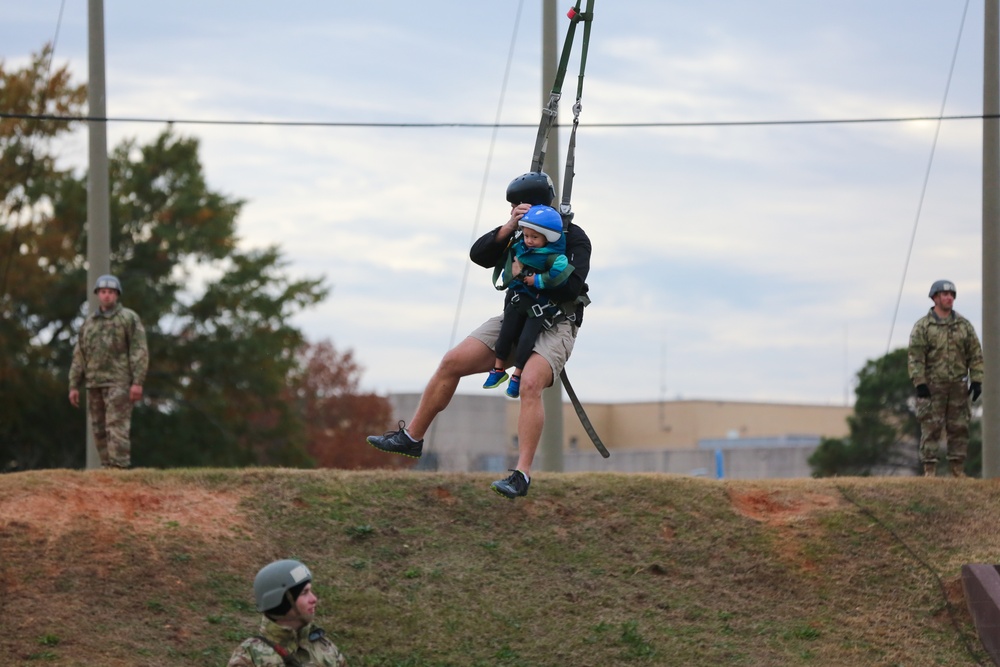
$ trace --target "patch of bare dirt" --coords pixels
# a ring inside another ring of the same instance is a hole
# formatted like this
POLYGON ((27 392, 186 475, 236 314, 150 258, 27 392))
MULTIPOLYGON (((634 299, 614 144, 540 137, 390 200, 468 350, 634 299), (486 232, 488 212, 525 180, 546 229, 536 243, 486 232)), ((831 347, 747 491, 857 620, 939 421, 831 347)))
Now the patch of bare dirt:
POLYGON ((808 554, 804 546, 811 536, 820 532, 815 515, 819 512, 837 508, 847 503, 841 495, 808 490, 797 490, 793 492, 770 488, 733 488, 728 492, 735 512, 774 528, 774 541, 776 555, 804 572, 814 572, 818 570, 817 564, 808 554))
POLYGON ((158 488, 116 477, 116 473, 93 473, 88 476, 76 474, 62 476, 55 485, 28 486, 16 495, 0 498, 0 527, 15 525, 28 528, 49 538, 59 538, 85 521, 106 525, 130 525, 137 533, 148 534, 170 527, 189 529, 207 537, 229 536, 245 526, 237 509, 242 497, 236 493, 212 492, 189 486, 178 488, 158 488))
POLYGON ((789 493, 774 489, 753 488, 749 489, 731 489, 729 494, 734 510, 751 519, 771 524, 785 524, 804 518, 818 511, 838 508, 846 502, 841 495, 812 491, 800 491, 789 493))

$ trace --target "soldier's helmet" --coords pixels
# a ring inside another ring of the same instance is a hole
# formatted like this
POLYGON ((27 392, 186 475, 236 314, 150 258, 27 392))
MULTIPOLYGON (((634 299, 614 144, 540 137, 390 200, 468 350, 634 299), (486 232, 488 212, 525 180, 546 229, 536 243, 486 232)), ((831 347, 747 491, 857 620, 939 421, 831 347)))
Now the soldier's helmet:
POLYGON ((515 206, 522 203, 550 206, 555 196, 554 187, 551 178, 544 172, 539 172, 529 172, 517 177, 511 181, 506 190, 506 197, 508 202, 515 206))
POLYGON ((257 610, 261 612, 266 612, 280 606, 284 599, 286 591, 305 584, 312 581, 312 575, 307 566, 296 560, 285 559, 273 562, 263 567, 256 575, 253 586, 257 610))
POLYGON ((101 275, 96 281, 93 291, 95 293, 102 288, 107 288, 116 290, 120 296, 122 293, 121 283, 114 275, 101 275))
POLYGON ((933 298, 938 292, 950 292, 957 296, 957 292, 954 282, 947 280, 937 280, 931 286, 929 294, 929 298, 933 298))

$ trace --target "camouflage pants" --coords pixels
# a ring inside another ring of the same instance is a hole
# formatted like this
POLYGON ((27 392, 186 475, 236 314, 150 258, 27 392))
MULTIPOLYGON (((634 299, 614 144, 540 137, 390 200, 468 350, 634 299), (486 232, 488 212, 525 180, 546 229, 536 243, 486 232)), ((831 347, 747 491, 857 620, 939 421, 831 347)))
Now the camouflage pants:
POLYGON ((920 426, 920 438, 919 449, 921 461, 925 463, 937 463, 942 435, 947 437, 947 458, 951 461, 965 461, 969 437, 969 424, 971 413, 967 383, 964 381, 928 385, 931 392, 930 398, 916 398, 916 413, 920 426))
POLYGON ((103 467, 128 468, 130 464, 130 423, 133 406, 129 394, 129 387, 115 387, 88 388, 87 392, 87 403, 95 440, 95 445, 103 467))

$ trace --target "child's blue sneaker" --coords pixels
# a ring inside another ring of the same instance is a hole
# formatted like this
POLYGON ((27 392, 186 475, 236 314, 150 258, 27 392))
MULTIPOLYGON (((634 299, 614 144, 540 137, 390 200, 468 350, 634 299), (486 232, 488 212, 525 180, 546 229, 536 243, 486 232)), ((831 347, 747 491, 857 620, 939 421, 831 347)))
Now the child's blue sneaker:
POLYGON ((515 399, 519 397, 519 388, 520 376, 511 376, 506 391, 506 395, 511 398, 515 398, 515 399))
POLYGON ((508 379, 508 375, 504 369, 493 369, 489 374, 483 386, 484 389, 492 389, 497 387, 508 379))

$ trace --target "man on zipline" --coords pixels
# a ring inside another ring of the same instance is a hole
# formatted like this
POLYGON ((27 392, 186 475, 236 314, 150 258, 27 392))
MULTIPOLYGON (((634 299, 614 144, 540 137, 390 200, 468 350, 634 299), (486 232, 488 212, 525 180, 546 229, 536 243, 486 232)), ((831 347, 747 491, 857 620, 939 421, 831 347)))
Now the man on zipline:
MULTIPOLYGON (((550 291, 552 300, 563 305, 564 316, 541 333, 521 374, 520 389, 521 408, 518 420, 518 462, 510 477, 493 482, 491 489, 510 499, 527 494, 530 482, 531 466, 540 440, 545 418, 542 393, 559 375, 572 352, 578 328, 582 322, 584 303, 588 287, 586 281, 590 266, 591 242, 582 228, 570 222, 565 230, 566 256, 574 268, 566 282, 550 291)), ((399 430, 367 437, 368 444, 382 451, 418 458, 422 453, 424 435, 437 415, 447 407, 462 377, 489 372, 495 365, 495 346, 504 316, 498 315, 486 321, 445 355, 427 385, 408 425, 401 421, 399 430)), ((507 198, 513 207, 508 222, 476 239, 470 251, 471 261, 490 270, 505 261, 521 217, 534 205, 552 205, 554 189, 550 178, 543 172, 530 172, 514 179, 507 188, 507 198)), ((516 275, 522 273, 524 268, 514 260, 511 271, 516 275)))

